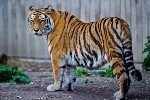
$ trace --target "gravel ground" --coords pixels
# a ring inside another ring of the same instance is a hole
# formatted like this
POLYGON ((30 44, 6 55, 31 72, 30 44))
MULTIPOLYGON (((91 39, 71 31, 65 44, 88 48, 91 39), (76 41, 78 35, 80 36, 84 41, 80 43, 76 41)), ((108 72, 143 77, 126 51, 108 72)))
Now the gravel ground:
MULTIPOLYGON (((75 83, 76 89, 73 91, 66 91, 48 92, 46 89, 46 88, 49 84, 53 83, 53 73, 51 72, 29 72, 29 71, 25 73, 30 77, 31 81, 31 83, 29 84, 12 84, 4 83, 6 84, 1 83, 0 86, 0 100, 115 100, 113 96, 114 92, 116 92, 119 88, 117 83, 115 79, 114 78, 110 78, 93 76, 86 77, 89 81, 88 83, 83 83, 79 81, 84 79, 86 78, 84 76, 77 78, 76 85, 75 83)), ((132 82, 130 87, 129 94, 129 100, 150 100, 150 72, 146 72, 142 73, 145 80, 145 82, 144 83, 138 82, 132 82)))
MULTIPOLYGON (((115 78, 102 77, 96 76, 84 76, 78 77, 75 86, 76 87, 74 91, 66 91, 48 92, 46 89, 48 85, 53 83, 53 76, 51 64, 49 61, 45 62, 40 61, 36 62, 29 61, 23 60, 16 60, 12 59, 7 61, 9 65, 17 66, 19 70, 21 70, 25 72, 30 78, 32 83, 28 84, 16 84, 0 83, 0 100, 116 100, 113 96, 114 93, 119 90, 119 88, 118 83, 117 83, 115 78), (83 83, 82 80, 84 80, 87 79, 89 83, 83 83)), ((142 72, 143 78, 145 80, 143 83, 139 82, 132 82, 130 87, 129 94, 129 100, 150 100, 150 72, 142 72)), ((136 64, 137 69, 141 68, 141 64, 136 64)))

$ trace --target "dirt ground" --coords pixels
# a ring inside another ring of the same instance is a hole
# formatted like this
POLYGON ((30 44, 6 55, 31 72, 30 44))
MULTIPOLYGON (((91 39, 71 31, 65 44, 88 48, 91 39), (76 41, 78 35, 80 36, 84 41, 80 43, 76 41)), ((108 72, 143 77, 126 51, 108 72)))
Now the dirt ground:
MULTIPOLYGON (((65 91, 49 92, 46 90, 47 86, 53 83, 53 75, 52 71, 50 67, 47 67, 51 64, 47 63, 40 63, 39 65, 34 63, 28 63, 24 62, 22 63, 14 62, 14 61, 9 63, 12 65, 15 65, 19 67, 17 68, 23 71, 30 77, 31 83, 29 84, 16 84, 0 83, 0 100, 115 100, 115 98, 113 96, 114 93, 119 90, 119 88, 118 83, 117 83, 115 78, 102 77, 96 76, 86 76, 78 77, 76 82, 75 87, 76 87, 74 91, 65 91), (85 79, 88 79, 89 81, 88 83, 84 83, 80 81, 85 79)), ((140 82, 132 82, 130 87, 129 94, 129 100, 150 100, 150 72, 142 72, 143 78, 146 81, 142 83, 140 82)))

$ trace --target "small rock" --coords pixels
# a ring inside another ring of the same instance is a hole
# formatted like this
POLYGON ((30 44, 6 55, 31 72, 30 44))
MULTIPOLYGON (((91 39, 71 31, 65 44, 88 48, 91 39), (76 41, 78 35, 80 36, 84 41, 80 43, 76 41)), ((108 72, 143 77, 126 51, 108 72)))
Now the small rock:
POLYGON ((17 98, 21 99, 22 97, 21 96, 17 96, 17 98))
POLYGON ((33 100, 40 100, 42 98, 33 98, 33 100))
POLYGON ((68 99, 72 99, 71 95, 70 97, 69 95, 68 99))

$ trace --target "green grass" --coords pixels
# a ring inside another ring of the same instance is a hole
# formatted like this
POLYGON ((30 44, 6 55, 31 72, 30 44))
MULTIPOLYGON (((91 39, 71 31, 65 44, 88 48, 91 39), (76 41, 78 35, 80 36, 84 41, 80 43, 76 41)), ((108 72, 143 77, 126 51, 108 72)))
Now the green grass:
POLYGON ((0 83, 5 83, 5 82, 14 84, 17 83, 22 83, 26 84, 30 83, 30 79, 29 78, 26 74, 19 70, 17 70, 17 67, 13 67, 11 68, 7 65, 0 65, 0 83))
POLYGON ((114 77, 114 76, 111 66, 109 66, 102 71, 94 71, 93 74, 98 75, 102 77, 114 77))
POLYGON ((76 76, 80 76, 87 73, 86 72, 87 69, 80 66, 76 68, 76 76))
POLYGON ((81 67, 77 67, 76 72, 76 76, 87 75, 98 75, 102 77, 114 77, 113 70, 112 72, 111 66, 109 66, 102 71, 93 71, 92 73, 88 73, 87 69, 80 66, 81 67))

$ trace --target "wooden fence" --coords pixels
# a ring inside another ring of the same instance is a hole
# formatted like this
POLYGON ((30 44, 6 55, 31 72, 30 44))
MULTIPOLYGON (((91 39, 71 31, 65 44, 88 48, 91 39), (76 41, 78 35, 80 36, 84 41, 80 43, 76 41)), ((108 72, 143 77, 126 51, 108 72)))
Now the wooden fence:
POLYGON ((0 0, 0 52, 4 52, 8 54, 7 55, 11 57, 26 58, 45 59, 49 59, 49 55, 47 49, 47 44, 44 38, 34 38, 34 37, 30 32, 28 27, 27 18, 27 14, 29 6, 33 5, 36 8, 42 7, 46 7, 50 5, 55 9, 64 11, 68 11, 79 18, 83 21, 86 22, 95 21, 100 19, 104 17, 118 17, 122 18, 126 21, 127 21, 130 26, 132 34, 133 44, 133 48, 134 58, 135 62, 142 62, 145 56, 142 52, 145 46, 144 45, 147 40, 146 39, 147 36, 150 35, 150 8, 149 3, 150 5, 150 0, 0 0))

